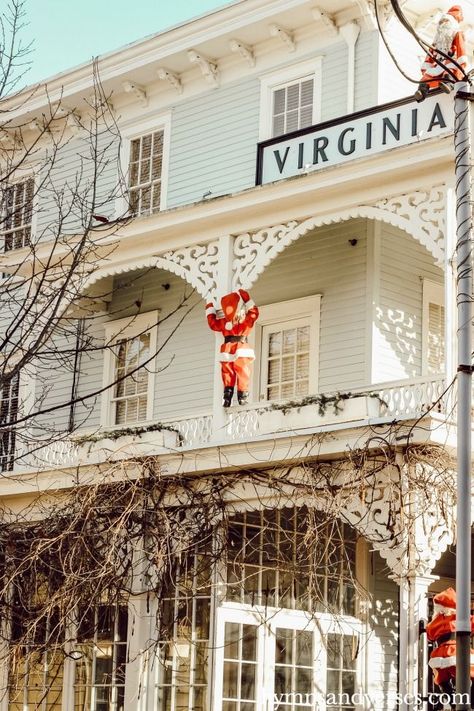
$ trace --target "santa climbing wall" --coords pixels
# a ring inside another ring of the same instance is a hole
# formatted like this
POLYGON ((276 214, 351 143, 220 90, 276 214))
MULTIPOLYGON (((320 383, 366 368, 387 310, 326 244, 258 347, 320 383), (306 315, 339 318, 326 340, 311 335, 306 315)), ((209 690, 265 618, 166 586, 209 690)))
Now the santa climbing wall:
POLYGON ((221 302, 222 315, 217 313, 215 306, 211 303, 206 304, 206 313, 209 327, 214 331, 222 333, 224 340, 220 349, 221 374, 224 387, 223 400, 223 408, 231 405, 235 387, 237 385, 238 404, 242 405, 248 403, 252 362, 255 357, 253 349, 248 346, 248 336, 259 314, 258 310, 247 291, 241 289, 237 292, 233 292, 222 297, 221 302))

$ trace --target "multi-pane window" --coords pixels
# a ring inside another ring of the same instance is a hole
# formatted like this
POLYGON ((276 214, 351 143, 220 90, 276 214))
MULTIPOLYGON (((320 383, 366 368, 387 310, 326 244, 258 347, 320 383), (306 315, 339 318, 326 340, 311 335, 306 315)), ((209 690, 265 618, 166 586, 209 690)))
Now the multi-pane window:
POLYGON ((113 424, 128 424, 140 422, 147 419, 149 371, 146 364, 150 357, 150 333, 145 333, 128 339, 119 340, 114 348, 115 354, 114 385, 114 392, 112 402, 114 413, 113 424))
POLYGON ((328 711, 355 711, 354 700, 354 695, 356 691, 356 665, 359 642, 358 634, 348 635, 331 633, 326 636, 327 659, 327 707, 328 711))
POLYGON ((123 711, 124 707, 125 673, 127 657, 127 607, 101 605, 81 616, 78 623, 77 638, 74 654, 75 662, 74 711, 123 711))
POLYGON ((5 252, 20 248, 29 245, 31 240, 31 228, 33 208, 34 190, 34 179, 29 177, 26 181, 15 183, 4 188, 2 196, 2 204, 0 228, 0 233, 3 238, 3 248, 5 252))
POLYGON ((310 325, 308 319, 296 319, 286 323, 264 326, 262 333, 262 375, 265 385, 265 399, 270 400, 288 399, 295 397, 303 397, 309 393, 310 360, 310 325))
POLYGON ((159 662, 156 666, 156 693, 159 711, 204 711, 207 707, 207 692, 209 657, 211 594, 211 571, 208 544, 204 543, 192 553, 177 561, 170 576, 161 612, 161 640, 159 646, 159 662))
POLYGON ((102 400, 101 415, 102 424, 106 426, 125 425, 133 425, 151 420, 153 413, 153 388, 155 368, 154 361, 157 345, 158 311, 151 311, 106 323, 104 329, 107 348, 104 360, 104 395, 102 400))
POLYGON ((19 403, 19 372, 12 377, 6 379, 0 387, 0 471, 12 471, 15 459, 15 449, 16 431, 14 425, 8 426, 17 419, 19 403))
POLYGON ((301 129, 312 125, 313 121, 313 106, 314 80, 310 77, 278 88, 273 91, 272 124, 272 136, 277 136, 301 129))
POLYGON ((222 705, 223 711, 254 711, 257 698, 257 644, 258 630, 256 626, 230 622, 225 622, 223 661, 223 676, 222 705))
POLYGON ((296 509, 266 510, 243 513, 231 519, 228 534, 227 599, 236 602, 290 609, 317 611, 351 615, 355 614, 355 560, 356 542, 354 530, 339 521, 327 520, 322 514, 302 508, 296 509), (309 526, 314 532, 310 551, 306 542, 309 526))
POLYGON ((314 689, 314 660, 316 656, 314 646, 314 633, 308 630, 275 627, 275 669, 274 698, 283 699, 281 711, 294 711, 305 706, 311 706, 310 700, 314 689))
POLYGON ((130 151, 129 180, 129 196, 130 208, 133 214, 138 215, 149 214, 160 210, 162 183, 163 153, 164 132, 160 130, 147 134, 135 139, 131 140, 130 151))

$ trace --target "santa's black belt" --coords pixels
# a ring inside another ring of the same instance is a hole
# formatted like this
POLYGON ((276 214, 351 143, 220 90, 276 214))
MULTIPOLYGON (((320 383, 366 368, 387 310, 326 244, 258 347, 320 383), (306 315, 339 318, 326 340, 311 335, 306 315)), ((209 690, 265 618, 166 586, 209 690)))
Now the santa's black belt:
POLYGON ((246 336, 228 335, 229 336, 225 336, 224 342, 227 343, 248 343, 248 339, 246 336))
POLYGON ((442 644, 449 641, 455 641, 456 639, 456 635, 453 631, 453 633, 446 634, 438 638, 436 641, 438 645, 442 644))

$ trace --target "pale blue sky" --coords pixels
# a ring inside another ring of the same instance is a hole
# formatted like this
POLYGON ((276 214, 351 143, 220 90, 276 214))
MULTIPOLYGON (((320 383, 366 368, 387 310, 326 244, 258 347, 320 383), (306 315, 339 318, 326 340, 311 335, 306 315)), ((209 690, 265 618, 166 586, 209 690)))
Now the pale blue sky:
POLYGON ((30 84, 87 61, 94 56, 106 53, 129 43, 227 4, 226 0, 78 0, 26 0, 27 17, 29 25, 24 32, 25 39, 34 39, 33 65, 22 84, 30 84))

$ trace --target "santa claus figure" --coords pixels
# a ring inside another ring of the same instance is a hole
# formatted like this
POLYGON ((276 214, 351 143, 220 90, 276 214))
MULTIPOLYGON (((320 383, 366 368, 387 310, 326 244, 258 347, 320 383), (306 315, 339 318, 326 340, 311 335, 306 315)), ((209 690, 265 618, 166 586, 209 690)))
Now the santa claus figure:
POLYGON ((247 291, 241 289, 237 292, 233 292, 221 298, 221 312, 217 312, 215 306, 211 303, 206 304, 206 313, 209 327, 213 330, 222 333, 224 340, 220 350, 221 374, 224 387, 223 402, 223 407, 229 407, 232 402, 235 385, 237 385, 238 404, 242 405, 248 402, 252 360, 253 361, 255 357, 253 349, 248 347, 248 335, 258 317, 259 312, 247 291))
MULTIPOLYGON (((429 665, 433 671, 433 677, 435 684, 441 688, 443 692, 452 695, 455 691, 456 661, 456 642, 455 638, 456 624, 456 593, 453 588, 449 588, 434 596, 433 600, 434 606, 432 620, 427 624, 425 629, 429 640, 436 644, 430 655, 429 665)), ((474 680, 474 650, 471 650, 471 680, 474 680)), ((474 616, 471 615, 471 632, 474 632, 474 616)))
POLYGON ((415 99, 419 102, 423 100, 431 89, 439 88, 445 92, 449 93, 455 80, 462 80, 463 72, 457 65, 465 69, 467 65, 467 57, 465 51, 465 42, 464 35, 460 28, 460 24, 463 20, 463 14, 460 5, 454 5, 447 12, 441 15, 431 49, 421 67, 422 75, 418 89, 415 93, 415 99))

